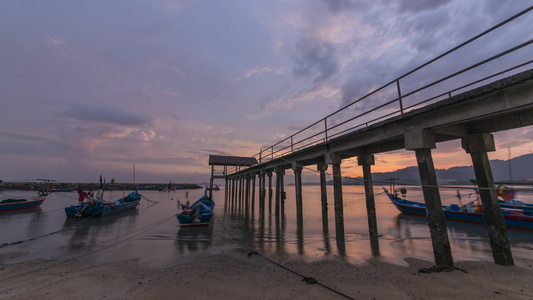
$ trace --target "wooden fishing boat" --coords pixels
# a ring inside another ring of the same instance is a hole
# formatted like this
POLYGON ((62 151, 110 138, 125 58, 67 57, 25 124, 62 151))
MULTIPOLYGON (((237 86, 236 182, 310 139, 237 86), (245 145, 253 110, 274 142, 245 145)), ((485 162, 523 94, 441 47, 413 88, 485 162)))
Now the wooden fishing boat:
POLYGON ((40 192, 38 195, 28 198, 15 198, 5 199, 0 202, 0 212, 25 209, 33 208, 38 207, 49 197, 49 194, 40 192))
POLYGON ((29 198, 14 198, 4 199, 0 200, 0 212, 27 209, 39 207, 50 195, 49 189, 49 183, 54 180, 42 179, 37 179, 45 182, 45 187, 40 190, 37 195, 29 198))
POLYGON ((186 205, 182 205, 182 212, 176 215, 179 222, 182 227, 199 226, 208 226, 211 222, 214 212, 215 203, 209 196, 205 195, 190 206, 186 205))
MULTIPOLYGON (((499 198, 499 203, 501 208, 512 209, 521 209, 527 214, 533 214, 533 204, 526 203, 520 200, 516 199, 516 197, 518 190, 511 188, 509 188, 504 185, 498 185, 496 188, 496 192, 499 198)), ((479 188, 474 188, 475 192, 479 197, 479 188)), ((474 180, 473 182, 475 185, 476 183, 474 180)))
MULTIPOLYGON (((443 211, 446 219, 471 223, 484 224, 482 209, 480 204, 473 203, 461 206, 452 203, 450 206, 443 206, 443 211)), ((533 214, 525 211, 522 209, 514 209, 502 208, 502 213, 504 218, 505 224, 508 228, 512 228, 529 230, 533 230, 533 214)), ((426 216, 426 208, 425 203, 413 202, 400 197, 398 192, 394 190, 391 194, 384 186, 383 188, 386 194, 399 211, 403 213, 421 216, 426 216)))
POLYGON ((95 199, 90 199, 78 205, 75 205, 65 208, 65 212, 67 217, 98 217, 105 216, 136 208, 140 201, 142 196, 137 190, 124 197, 114 201, 110 201, 95 199))

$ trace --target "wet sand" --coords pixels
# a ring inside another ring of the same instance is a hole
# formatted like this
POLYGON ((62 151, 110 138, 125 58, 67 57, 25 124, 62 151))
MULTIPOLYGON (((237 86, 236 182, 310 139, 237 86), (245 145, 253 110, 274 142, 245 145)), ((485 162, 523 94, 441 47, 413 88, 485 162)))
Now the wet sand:
POLYGON ((447 272, 421 273, 418 269, 431 267, 433 263, 416 259, 406 259, 408 268, 370 259, 365 265, 354 265, 335 259, 305 262, 279 257, 271 261, 260 255, 238 251, 225 253, 200 258, 165 268, 151 269, 140 267, 136 259, 101 265, 83 265, 78 261, 40 260, 9 264, 4 263, 14 257, 16 253, 2 254, 0 265, 0 299, 214 299, 447 299, 533 299, 533 260, 521 259, 513 266, 509 267, 497 265, 491 262, 457 262, 455 271, 447 272), (314 284, 304 282, 304 278, 318 281, 314 284))

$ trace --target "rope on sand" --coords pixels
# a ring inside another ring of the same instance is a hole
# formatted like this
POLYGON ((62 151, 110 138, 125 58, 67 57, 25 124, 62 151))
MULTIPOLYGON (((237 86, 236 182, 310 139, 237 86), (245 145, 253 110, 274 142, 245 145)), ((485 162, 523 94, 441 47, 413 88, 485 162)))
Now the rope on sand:
MULTIPOLYGON (((233 241, 249 251, 248 256, 257 255, 265 259, 271 263, 277 266, 302 278, 302 282, 303 281, 309 284, 316 284, 321 286, 347 299, 355 299, 337 290, 319 282, 319 281, 312 277, 308 277, 284 266, 277 262, 269 258, 254 250, 248 246, 242 243, 233 237, 231 233, 224 225, 219 219, 217 224, 221 224, 223 228, 229 235, 233 241)), ((216 215, 215 214, 215 218, 218 219, 216 215)))

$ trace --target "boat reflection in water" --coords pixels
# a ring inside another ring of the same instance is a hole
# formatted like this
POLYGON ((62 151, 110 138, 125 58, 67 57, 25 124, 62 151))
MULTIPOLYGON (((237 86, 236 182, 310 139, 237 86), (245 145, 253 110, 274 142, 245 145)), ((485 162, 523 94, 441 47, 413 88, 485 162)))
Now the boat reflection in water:
POLYGON ((69 240, 69 249, 75 251, 82 249, 85 251, 91 251, 95 250, 95 247, 104 244, 114 236, 117 241, 120 238, 125 238, 120 236, 122 231, 116 228, 135 228, 135 216, 138 215, 138 210, 133 210, 125 211, 108 218, 96 218, 98 217, 84 219, 74 218, 66 218, 63 225, 63 229, 68 230, 73 230, 69 240))
POLYGON ((213 218, 209 226, 197 227, 180 227, 176 235, 176 244, 179 254, 189 254, 192 252, 206 250, 212 245, 213 241, 213 229, 215 221, 213 218))

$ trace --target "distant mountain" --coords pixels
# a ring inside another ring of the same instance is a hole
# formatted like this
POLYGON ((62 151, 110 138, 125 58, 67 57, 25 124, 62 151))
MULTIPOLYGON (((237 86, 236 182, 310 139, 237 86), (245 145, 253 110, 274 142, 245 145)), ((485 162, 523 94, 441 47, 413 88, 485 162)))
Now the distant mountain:
MULTIPOLYGON (((533 154, 527 154, 518 157, 512 158, 509 164, 509 160, 491 160, 490 162, 495 182, 510 182, 511 178, 510 169, 512 174, 512 182, 530 183, 533 184, 533 154)), ((439 184, 471 184, 471 180, 475 179, 473 166, 460 166, 447 169, 436 169, 436 174, 439 184)), ((398 182, 406 184, 420 184, 420 179, 417 165, 408 167, 391 172, 382 172, 372 173, 372 178, 375 184, 379 183, 388 184, 390 178, 398 178, 398 182)), ((363 177, 343 177, 342 182, 343 185, 364 185, 363 177)), ((304 182, 303 185, 320 185, 320 182, 304 182)), ((327 182, 328 186, 333 184, 332 179, 327 182)), ((200 183, 197 185, 208 185, 208 183, 200 183)), ((289 185, 295 185, 292 183, 286 183, 289 185)))
MULTIPOLYGON (((491 160, 490 163, 495 182, 533 182, 533 154, 527 154, 508 160, 491 160)), ((436 176, 440 184, 470 184, 470 180, 475 179, 473 166, 460 166, 447 169, 436 169, 436 176)), ((420 184, 420 180, 417 166, 412 166, 391 172, 373 173, 372 176, 374 181, 381 181, 385 182, 392 178, 398 178, 403 183, 420 184)))

